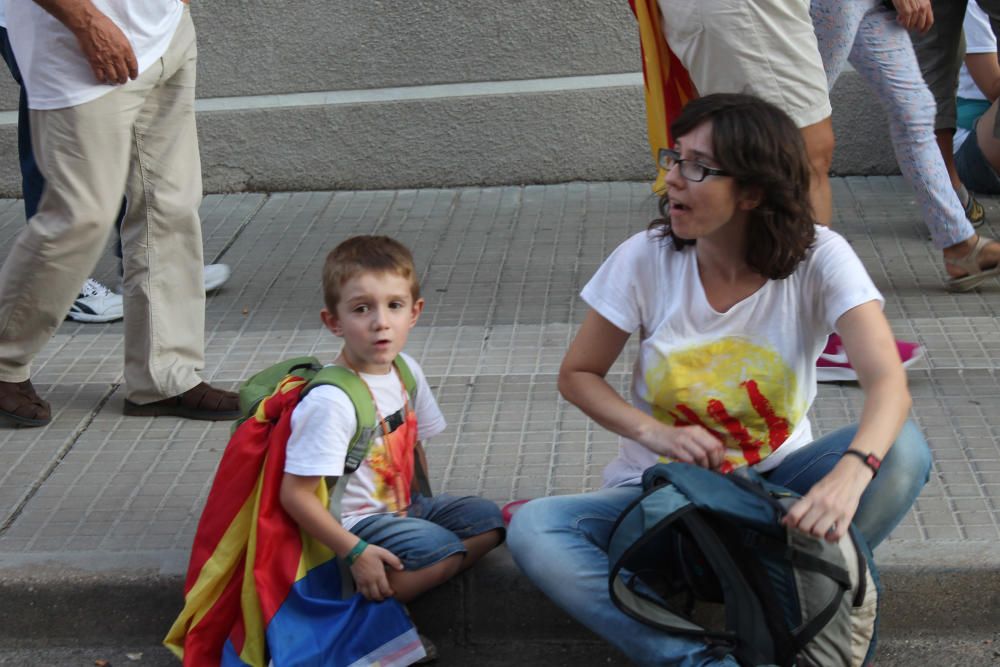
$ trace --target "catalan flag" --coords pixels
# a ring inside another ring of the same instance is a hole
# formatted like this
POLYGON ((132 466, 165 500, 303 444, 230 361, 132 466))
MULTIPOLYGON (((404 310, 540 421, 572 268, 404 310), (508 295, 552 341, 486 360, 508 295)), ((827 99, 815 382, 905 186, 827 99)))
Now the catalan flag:
MULTIPOLYGON (((185 606, 163 642, 188 666, 261 667, 269 664, 349 667, 409 665, 425 655, 419 637, 401 605, 394 600, 372 603, 359 594, 348 595, 336 557, 325 547, 301 531, 280 505, 279 495, 292 410, 306 381, 292 376, 282 381, 272 395, 260 403, 255 415, 241 423, 234 432, 221 461, 194 540, 185 587, 185 606)), ((325 506, 328 502, 326 485, 321 484, 317 494, 325 506)))
MULTIPOLYGON (((669 134, 669 125, 682 109, 697 93, 688 73, 666 42, 662 28, 664 19, 661 15, 656 0, 628 0, 638 23, 642 56, 648 131, 649 140, 654 162, 658 161, 659 149, 672 147, 673 139, 669 134)), ((666 190, 664 170, 660 168, 652 189, 659 194, 666 190)))

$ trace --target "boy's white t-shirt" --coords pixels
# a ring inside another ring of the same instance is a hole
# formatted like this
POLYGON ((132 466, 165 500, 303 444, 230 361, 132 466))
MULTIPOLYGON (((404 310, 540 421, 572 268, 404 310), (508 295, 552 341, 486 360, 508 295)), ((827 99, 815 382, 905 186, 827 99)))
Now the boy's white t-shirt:
MULTIPOLYGON (((751 463, 760 471, 773 469, 790 453, 814 440, 807 414, 816 394, 816 362, 839 317, 856 306, 882 298, 856 254, 839 234, 817 225, 815 245, 789 278, 767 281, 757 292, 720 314, 706 300, 693 245, 677 252, 670 241, 642 231, 624 242, 608 257, 580 294, 590 307, 620 330, 640 333, 640 347, 633 371, 631 402, 636 407, 670 425, 700 424, 718 434, 727 446, 727 463, 734 467, 751 463)), ((659 456, 636 441, 621 436, 618 456, 604 470, 605 487, 640 483, 643 470, 656 463, 659 456)))
MULTIPOLYGON (((316 386, 295 408, 291 417, 291 433, 286 446, 285 472, 302 476, 340 477, 343 473, 348 447, 357 427, 355 410, 347 394, 336 386, 316 386)), ((392 511, 393 490, 384 485, 366 457, 355 473, 349 477, 341 504, 342 517, 337 517, 348 530, 361 519, 374 514, 392 511)), ((418 431, 417 440, 424 441, 442 432, 447 424, 421 369, 413 358, 403 353, 403 357, 414 376, 417 388, 415 401, 411 408, 416 412, 418 431)), ((404 407, 404 391, 398 375, 394 370, 384 375, 359 374, 371 390, 382 418, 388 418, 404 407)), ((371 450, 376 450, 382 443, 382 436, 377 436, 371 450)))
MULTIPOLYGON (((98 98, 121 86, 99 83, 74 34, 58 20, 31 0, 0 0, 6 3, 6 22, 8 34, 28 96, 28 104, 31 109, 48 110, 80 105, 98 98)), ((116 24, 129 41, 136 57, 140 74, 165 53, 181 20, 186 5, 179 0, 92 0, 94 6, 116 24)))

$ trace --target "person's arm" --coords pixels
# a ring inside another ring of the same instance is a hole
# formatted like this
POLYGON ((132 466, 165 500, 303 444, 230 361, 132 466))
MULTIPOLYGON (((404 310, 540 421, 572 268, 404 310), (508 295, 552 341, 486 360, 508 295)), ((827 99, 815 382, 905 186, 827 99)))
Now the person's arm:
POLYGON ((628 403, 604 378, 621 353, 630 335, 615 326, 595 311, 590 310, 566 353, 559 371, 558 388, 563 396, 599 424, 615 433, 638 442, 654 453, 712 469, 718 468, 724 460, 724 448, 721 442, 701 426, 672 427, 661 422, 628 403))
MULTIPOLYGON (((882 459, 888 452, 906 420, 911 404, 905 373, 900 361, 891 330, 878 302, 871 301, 850 309, 838 319, 836 325, 851 363, 857 373, 865 398, 857 432, 849 448, 866 455, 870 453, 882 459)), ((875 474, 857 456, 844 456, 825 477, 815 484, 805 496, 793 505, 785 519, 784 524, 832 541, 839 540, 847 531, 857 509, 861 496, 875 474), (827 532, 834 524, 837 530, 827 532)))
POLYGON ((965 63, 971 77, 976 85, 991 103, 1000 98, 1000 63, 997 52, 968 53, 965 57, 965 63))
MULTIPOLYGON (((315 493, 323 478, 316 476, 302 476, 285 473, 281 483, 280 498, 281 505, 297 524, 311 536, 326 546, 342 559, 360 542, 359 538, 341 525, 321 503, 315 493)), ((375 545, 367 545, 350 568, 357 588, 368 600, 381 600, 394 595, 385 572, 387 566, 397 570, 403 570, 402 562, 389 551, 375 545)))
POLYGON ((109 84, 122 84, 138 76, 138 64, 130 42, 114 22, 96 8, 90 0, 33 0, 41 7, 58 20, 73 33, 90 65, 97 81, 109 84))

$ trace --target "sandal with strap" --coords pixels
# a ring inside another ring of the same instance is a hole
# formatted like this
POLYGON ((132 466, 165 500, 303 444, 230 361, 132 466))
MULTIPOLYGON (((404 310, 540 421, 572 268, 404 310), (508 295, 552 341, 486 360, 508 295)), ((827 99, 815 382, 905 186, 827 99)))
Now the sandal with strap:
POLYGON ((1000 264, 983 269, 979 263, 979 257, 983 249, 989 244, 996 241, 986 236, 979 235, 973 249, 965 256, 959 259, 946 259, 945 263, 955 267, 965 272, 963 276, 948 279, 944 284, 949 291, 964 292, 975 288, 988 279, 1000 276, 1000 264))
POLYGON ((232 392, 215 388, 205 382, 201 383, 177 396, 146 404, 138 404, 126 399, 123 411, 126 416, 173 416, 190 419, 216 421, 235 420, 242 416, 239 406, 238 394, 232 392))
POLYGON ((51 408, 48 402, 41 398, 36 392, 29 379, 22 382, 0 382, 0 415, 19 425, 34 427, 45 426, 51 422, 51 408))
POLYGON ((978 227, 983 225, 985 221, 985 210, 981 203, 975 197, 970 191, 968 194, 968 202, 964 207, 964 211, 968 221, 972 224, 973 227, 978 227))

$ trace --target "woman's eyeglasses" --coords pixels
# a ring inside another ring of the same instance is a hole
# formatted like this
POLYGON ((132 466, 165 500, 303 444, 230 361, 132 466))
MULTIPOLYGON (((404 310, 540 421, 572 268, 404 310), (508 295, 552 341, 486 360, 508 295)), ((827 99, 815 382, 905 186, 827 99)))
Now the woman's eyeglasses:
POLYGON ((668 171, 676 164, 679 168, 681 176, 690 181, 697 182, 701 182, 708 176, 729 176, 729 173, 720 169, 709 167, 696 161, 681 158, 679 151, 664 148, 659 150, 658 159, 658 165, 666 171, 668 171))

